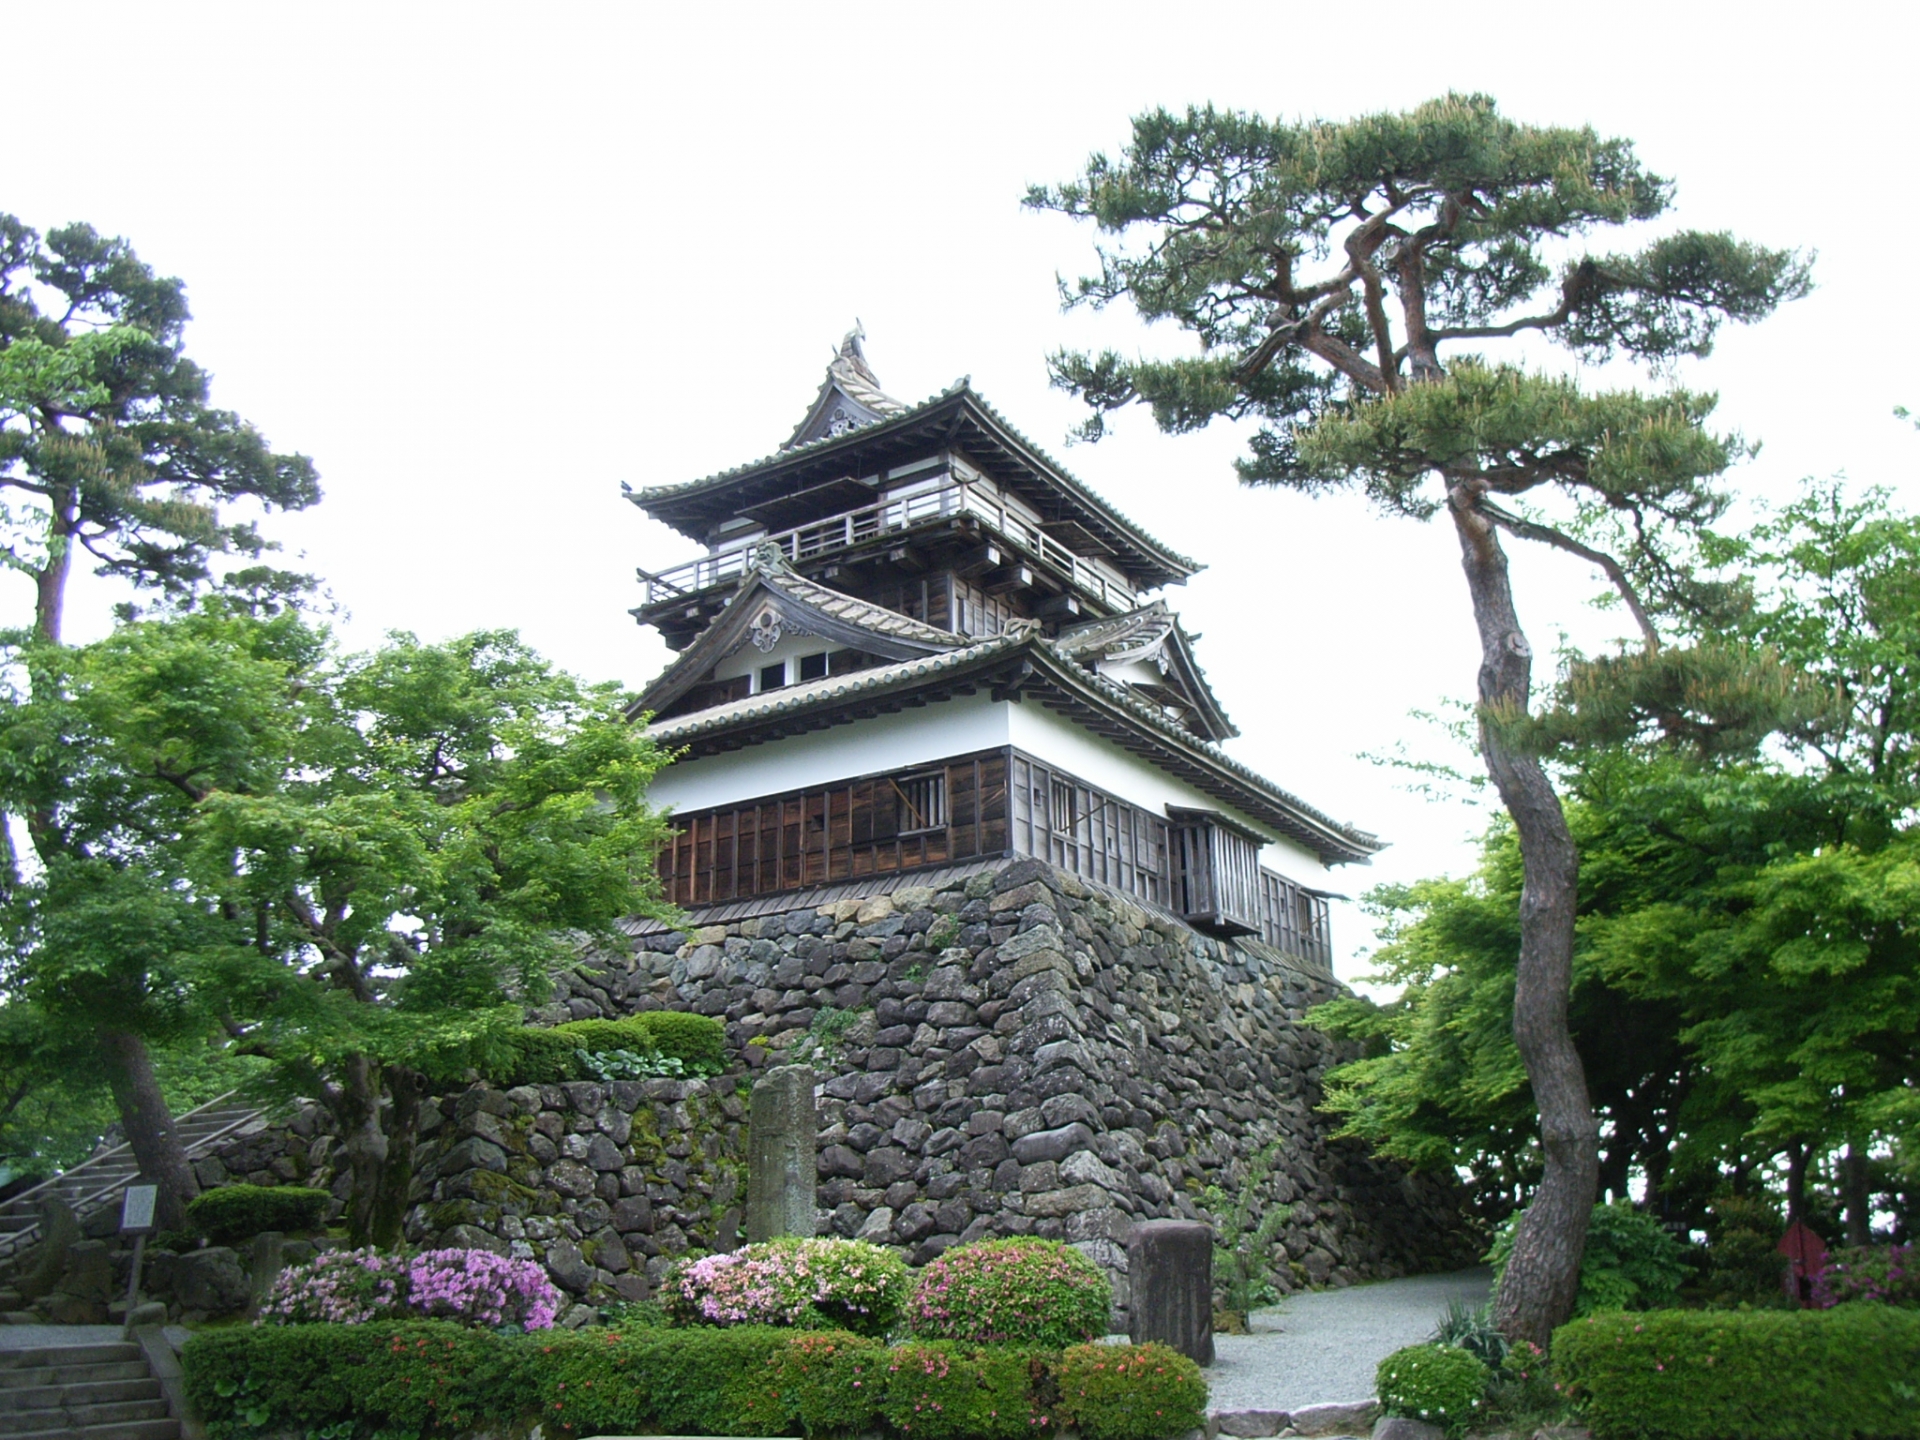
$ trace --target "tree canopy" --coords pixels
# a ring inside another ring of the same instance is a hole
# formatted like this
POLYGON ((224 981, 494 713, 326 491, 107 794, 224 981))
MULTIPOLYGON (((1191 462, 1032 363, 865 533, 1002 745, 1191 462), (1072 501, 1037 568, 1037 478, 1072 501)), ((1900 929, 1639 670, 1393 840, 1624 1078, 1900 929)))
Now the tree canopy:
POLYGON ((1512 1023, 1540 1117, 1543 1165, 1495 1302, 1507 1333, 1541 1343, 1571 1311, 1598 1172, 1597 1136, 1584 1073, 1567 1028, 1578 856, 1551 784, 1526 736, 1533 651, 1514 607, 1502 536, 1550 545, 1602 570, 1634 617, 1645 650, 1659 650, 1658 611, 1709 599, 1669 538, 1712 522, 1727 504, 1719 477, 1746 447, 1706 428, 1714 397, 1682 389, 1591 393, 1575 381, 1482 353, 1526 335, 1587 361, 1619 356, 1658 367, 1707 352, 1721 324, 1756 320, 1809 288, 1804 258, 1711 232, 1660 234, 1633 250, 1591 250, 1587 236, 1657 220, 1671 205, 1672 185, 1645 167, 1625 140, 1507 120, 1488 97, 1451 95, 1408 111, 1341 121, 1282 122, 1211 107, 1140 115, 1122 157, 1094 156, 1074 181, 1029 192, 1029 205, 1092 221, 1104 235, 1097 272, 1062 290, 1068 306, 1130 303, 1145 321, 1170 321, 1197 339, 1200 353, 1166 358, 1056 353, 1053 378, 1092 407, 1083 435, 1098 438, 1115 409, 1144 403, 1165 431, 1193 430, 1221 417, 1256 421, 1240 478, 1314 493, 1357 486, 1387 512, 1452 520, 1481 642, 1480 749, 1514 824, 1522 868, 1512 1023))

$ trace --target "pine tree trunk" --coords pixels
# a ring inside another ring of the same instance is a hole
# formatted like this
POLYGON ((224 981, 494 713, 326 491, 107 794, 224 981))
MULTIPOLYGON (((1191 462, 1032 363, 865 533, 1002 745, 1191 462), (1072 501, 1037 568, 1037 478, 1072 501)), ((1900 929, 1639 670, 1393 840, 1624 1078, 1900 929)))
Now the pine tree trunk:
POLYGON ((148 1048, 140 1035, 124 1030, 102 1030, 99 1038, 107 1063, 111 1087, 130 1146, 146 1180, 160 1186, 155 1221, 161 1229, 183 1229, 185 1204, 199 1193, 198 1181, 160 1090, 148 1048))
POLYGON ((1538 1108, 1544 1164, 1540 1182, 1518 1226, 1493 1307, 1493 1322, 1510 1338, 1547 1346, 1554 1328, 1571 1317, 1598 1178, 1598 1135, 1582 1064, 1572 1040, 1568 1019, 1578 867, 1578 857, 1557 796, 1538 759, 1515 746, 1489 718, 1524 716, 1530 699, 1531 650, 1516 617, 1505 555, 1491 523, 1474 508, 1479 492, 1463 485, 1449 496, 1482 646, 1479 686, 1482 754, 1519 837, 1524 872, 1514 1004, 1514 1034, 1538 1108))

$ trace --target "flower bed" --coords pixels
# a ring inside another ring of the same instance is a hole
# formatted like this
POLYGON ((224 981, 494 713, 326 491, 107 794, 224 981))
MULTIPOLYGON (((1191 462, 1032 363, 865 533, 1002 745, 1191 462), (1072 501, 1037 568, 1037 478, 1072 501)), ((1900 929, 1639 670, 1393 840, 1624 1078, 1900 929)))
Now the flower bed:
POLYGON ((884 1335, 894 1326, 909 1285, 909 1271, 897 1253, 865 1242, 834 1239, 783 1239, 744 1246, 733 1252, 708 1256, 678 1266, 663 1288, 662 1297, 667 1313, 682 1324, 735 1325, 750 1324, 844 1329, 867 1335, 884 1335))
POLYGON ((528 1331, 552 1327, 561 1299, 541 1266, 531 1261, 502 1258, 484 1250, 452 1248, 429 1251, 409 1257, 366 1249, 326 1252, 309 1263, 281 1272, 261 1309, 261 1323, 279 1325, 325 1323, 350 1325, 417 1314, 485 1327, 515 1326, 528 1331))
POLYGON ((188 1393, 215 1440, 272 1432, 399 1433, 449 1437, 483 1426, 494 1434, 522 1431, 538 1421, 549 1436, 612 1434, 853 1434, 881 1429, 904 1440, 1012 1440, 1072 1425, 1088 1440, 1170 1440, 1203 1424, 1206 1385, 1193 1363, 1160 1346, 1099 1346, 1067 1351, 918 1342, 891 1348, 851 1333, 749 1326, 668 1330, 498 1333, 429 1321, 228 1329, 195 1335, 184 1351, 188 1393))
POLYGON ((1920 1312, 1860 1302, 1825 1311, 1663 1312, 1597 1315, 1557 1330, 1552 1347, 1555 1375, 1598 1440, 1857 1440, 1905 1440, 1920 1435, 1920 1312))

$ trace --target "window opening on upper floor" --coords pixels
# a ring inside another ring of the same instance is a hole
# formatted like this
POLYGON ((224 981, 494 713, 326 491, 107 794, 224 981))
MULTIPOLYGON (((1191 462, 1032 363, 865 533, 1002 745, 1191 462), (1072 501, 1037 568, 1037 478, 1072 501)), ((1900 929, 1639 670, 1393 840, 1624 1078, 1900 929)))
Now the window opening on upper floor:
POLYGON ((814 654, 801 656, 797 660, 797 680, 803 682, 825 678, 829 673, 829 659, 827 651, 814 654))
POLYGON ((942 828, 947 824, 946 777, 943 770, 899 777, 891 782, 896 793, 898 833, 903 835, 942 828))
POLYGON ((787 663, 783 660, 761 668, 758 677, 758 691, 763 692, 785 687, 787 681, 787 663))

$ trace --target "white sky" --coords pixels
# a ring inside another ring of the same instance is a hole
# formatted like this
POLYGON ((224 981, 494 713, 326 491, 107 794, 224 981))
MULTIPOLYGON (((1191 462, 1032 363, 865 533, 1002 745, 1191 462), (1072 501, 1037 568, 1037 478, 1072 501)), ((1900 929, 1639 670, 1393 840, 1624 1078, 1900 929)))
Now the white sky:
MULTIPOLYGON (((41 228, 84 218, 189 283, 189 352, 215 373, 216 399, 319 463, 327 500, 269 528, 333 585, 362 644, 395 627, 432 637, 508 625, 572 670, 638 686, 667 655, 625 612, 639 599, 632 566, 669 566, 695 549, 622 501, 618 486, 680 482, 770 452, 800 416, 840 335, 860 316, 873 365, 892 394, 917 401, 964 374, 1022 430, 1166 542, 1212 567, 1172 595, 1243 738, 1232 749, 1286 786, 1395 842, 1350 888, 1466 867, 1480 815, 1413 799, 1359 753, 1436 745, 1407 714, 1471 692, 1477 653, 1450 530, 1374 518, 1361 504, 1238 490, 1229 430, 1167 440, 1138 414, 1098 447, 1064 447, 1077 405, 1047 387, 1042 357, 1059 344, 1177 345, 1122 316, 1060 315, 1053 280, 1089 263, 1092 233, 1018 205, 1027 184, 1068 179, 1094 148, 1117 149, 1139 109, 1206 101, 1291 116, 1406 107, 1451 88, 1492 92, 1510 116, 1631 136, 1650 166, 1678 179, 1681 223, 1819 251, 1818 293, 1755 329, 1731 333, 1688 381, 1723 393, 1722 418, 1767 446, 1737 478, 1750 494, 1782 495, 1800 475, 1838 472, 1911 490, 1916 437, 1889 416, 1895 403, 1920 407, 1920 297, 1895 258, 1912 229, 1913 12, 1855 4, 1348 5, 959 5, 123 6, 0 3, 11 64, 0 207, 41 228)), ((1542 652, 1565 627, 1594 645, 1615 627, 1580 604, 1596 588, 1576 564, 1516 556, 1522 614, 1542 652)), ((73 637, 105 629, 111 594, 94 584, 75 595, 73 637)), ((1366 945, 1361 916, 1337 919, 1343 950, 1366 945)))

